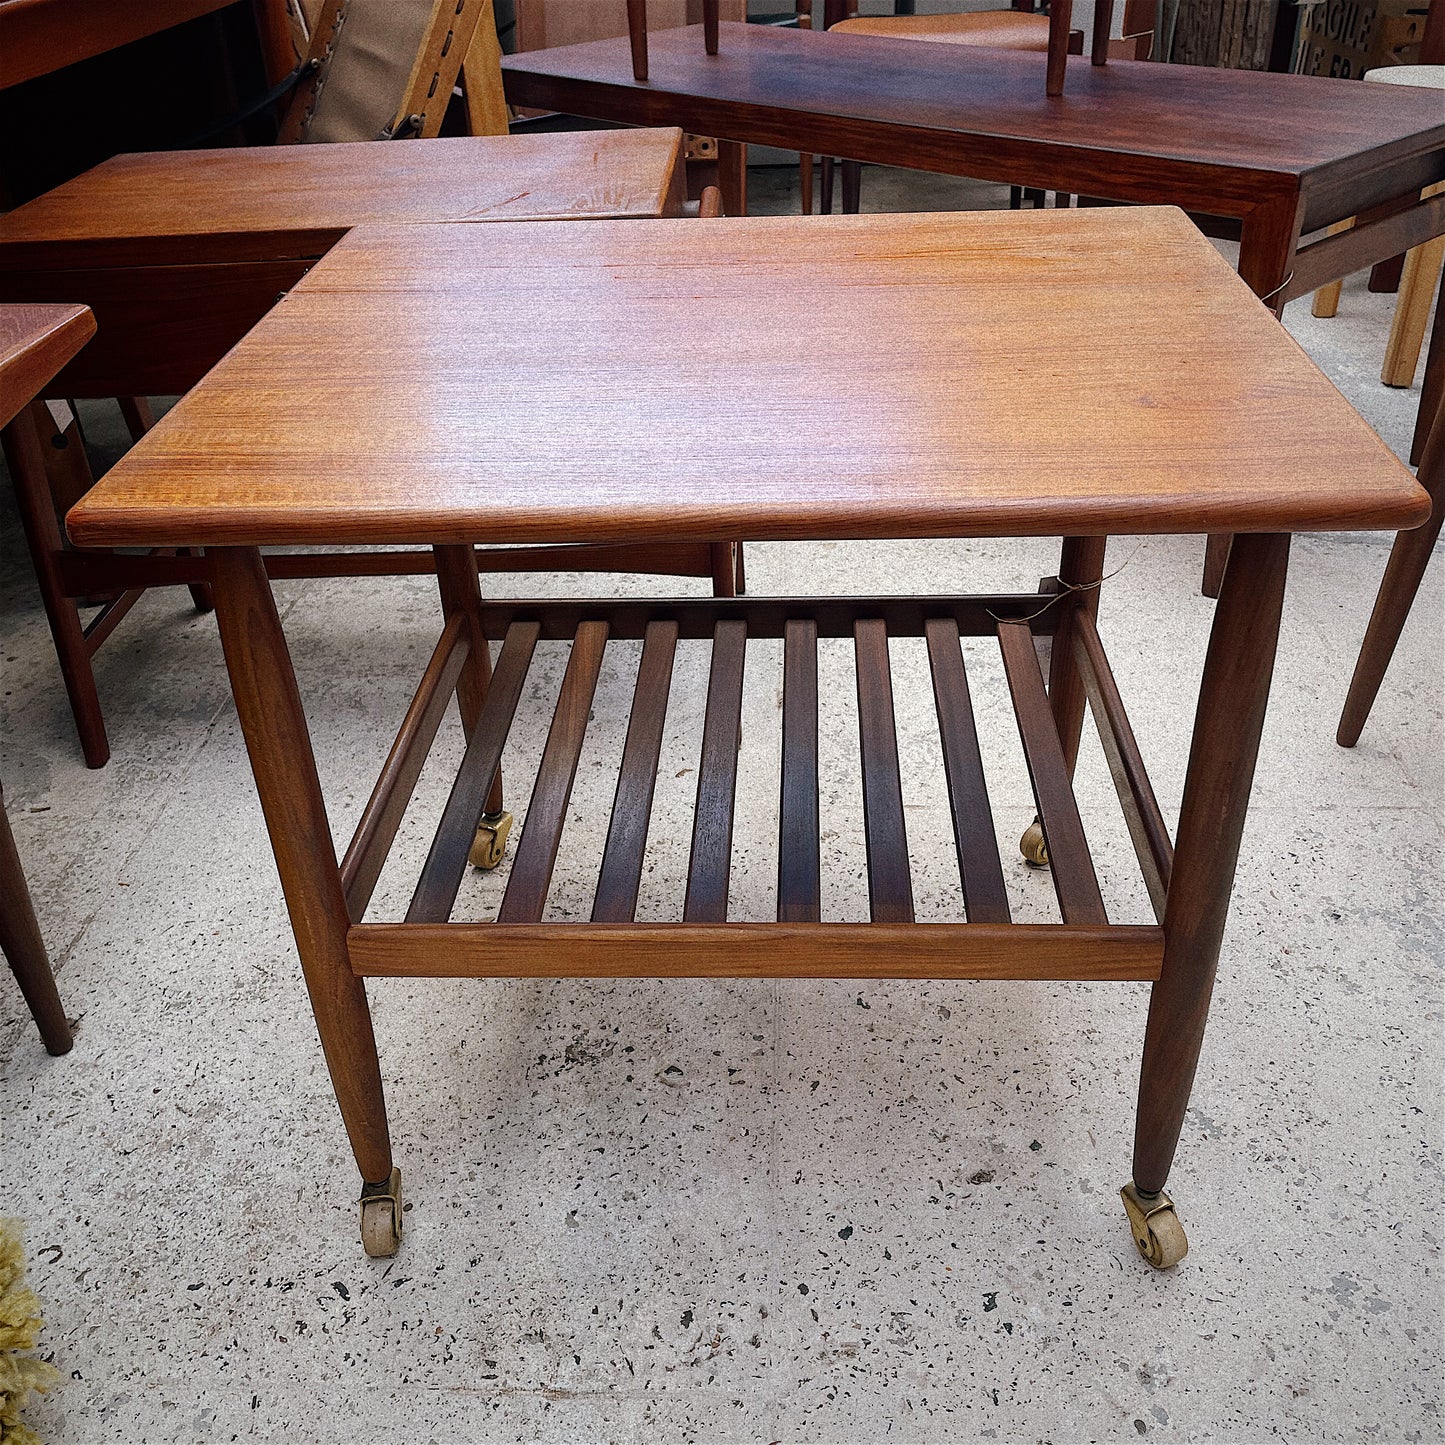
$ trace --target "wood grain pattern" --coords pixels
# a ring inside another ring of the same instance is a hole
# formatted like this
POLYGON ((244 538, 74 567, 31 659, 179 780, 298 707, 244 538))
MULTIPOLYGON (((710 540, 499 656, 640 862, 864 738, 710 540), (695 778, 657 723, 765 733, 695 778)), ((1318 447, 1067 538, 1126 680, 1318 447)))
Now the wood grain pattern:
POLYGON ((692 923, 721 923, 726 922, 736 787, 737 756, 741 738, 741 713, 747 634, 745 622, 723 620, 714 631, 710 676, 698 773, 698 783, 684 913, 685 920, 692 923))
POLYGON ((819 710, 817 660, 817 623, 810 619, 797 619, 786 622, 784 648, 782 741, 777 913, 779 923, 817 922, 820 918, 821 886, 819 787, 819 710))
POLYGON ((957 626, 951 619, 933 618, 925 626, 955 842, 967 917, 970 923, 1004 924, 1010 922, 1010 911, 957 626))
POLYGON ((647 626, 602 865, 594 898, 592 920, 599 923, 629 923, 634 915, 643 866, 678 634, 676 622, 657 620, 647 626))
POLYGON ((69 514, 71 537, 86 546, 237 543, 683 540, 1358 529, 1413 526, 1428 515, 1428 498, 1394 456, 1248 292, 1180 212, 1146 208, 844 218, 829 223, 834 247, 801 272, 793 259, 816 238, 816 222, 801 218, 518 226, 357 228, 69 514), (831 397, 831 426, 818 431, 813 398, 831 397))
POLYGON ((131 0, 86 0, 84 17, 76 16, 75 0, 0 0, 0 90, 52 72, 226 7, 235 0, 147 0, 143 5, 131 0))
POLYGON ((70 304, 24 304, 0 306, 0 428, 8 425, 36 396, 41 395, 49 382, 97 330, 94 319, 87 307, 70 304))
POLYGON ((420 146, 365 143, 261 147, 118 156, 0 218, 0 259, 9 267, 60 269, 102 263, 108 266, 207 263, 319 256, 351 228, 361 224, 595 218, 668 215, 683 137, 677 128, 437 139, 420 146))
POLYGON ((380 977, 709 977, 911 979, 1009 978, 1146 980, 1158 977, 1163 932, 1156 926, 1065 927, 1057 925, 919 924, 822 924, 734 923, 705 926, 683 924, 579 925, 456 924, 440 926, 369 924, 354 927, 348 936, 352 966, 358 975, 380 977))
MULTIPOLYGON (((1041 149, 1054 148, 1080 165, 1093 150, 1104 187, 1088 193, 1132 200, 1150 172, 1146 165, 1119 164, 1123 155, 1171 163, 1178 182, 1218 205, 1262 197, 1273 178, 1328 171, 1372 152, 1376 164, 1394 152, 1438 149, 1445 141, 1438 101, 1421 92, 1402 105, 1330 79, 1129 62, 1070 66, 1066 105, 1045 98, 1035 55, 983 47, 929 46, 891 37, 725 24, 718 57, 706 57, 696 30, 672 30, 651 35, 651 73, 646 87, 632 82, 625 41, 604 41, 508 57, 503 66, 507 94, 513 102, 639 124, 671 123, 732 139, 928 169, 954 169, 986 179, 1021 180, 1018 165, 1046 165, 1041 149), (953 160, 943 165, 941 151, 952 146, 953 160)), ((1039 170, 1029 184, 1050 184, 1039 170)))
POLYGON ((559 696, 498 917, 503 923, 529 923, 541 920, 566 817, 566 812, 586 731, 608 635, 606 623, 585 623, 579 629, 569 656, 559 696))
POLYGON ((855 649, 864 828, 872 921, 880 923, 908 923, 914 920, 911 874, 903 803, 886 624, 880 619, 864 619, 855 624, 855 649))
POLYGON ((1017 623, 1003 623, 999 629, 999 641, 1034 794, 1049 853, 1049 865, 1063 919, 1069 924, 1102 925, 1108 921, 1071 785, 1068 765, 1055 727, 1032 639, 1026 628, 1017 623))

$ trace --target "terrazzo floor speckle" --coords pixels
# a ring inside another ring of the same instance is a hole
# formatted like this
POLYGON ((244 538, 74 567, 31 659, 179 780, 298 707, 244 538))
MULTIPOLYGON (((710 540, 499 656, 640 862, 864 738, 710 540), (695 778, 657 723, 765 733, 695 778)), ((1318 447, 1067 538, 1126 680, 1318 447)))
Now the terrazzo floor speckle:
MULTIPOLYGON (((22 1216, 60 1388, 28 1413, 48 1445, 138 1441, 753 1442, 1442 1441, 1443 800, 1441 579, 1432 568, 1362 743, 1337 749, 1333 726, 1391 539, 1377 535, 1297 540, 1278 672, 1209 1032, 1172 1185, 1192 1252, 1167 1276, 1138 1262, 1115 1190, 1127 1175, 1146 988, 1132 985, 686 981, 379 982, 370 988, 407 1205, 405 1245, 393 1261, 367 1261, 356 1243, 353 1168, 320 1055, 211 620, 190 613, 184 593, 149 593, 98 659, 115 760, 101 773, 82 767, 7 487, 3 489, 3 759, 6 799, 78 1042, 67 1058, 44 1055, 12 985, 0 979, 4 1212, 22 1216)), ((348 838, 438 627, 432 582, 418 579, 287 583, 278 588, 339 842, 348 838)), ((1211 603, 1199 596, 1200 538, 1116 545, 1100 623, 1167 814, 1176 814, 1211 603)), ((1036 541, 749 547, 753 592, 936 591, 1029 585, 1056 565, 1053 544, 1036 541)), ((1289 326, 1391 445, 1404 450, 1418 396, 1377 382, 1391 303, 1352 281, 1334 322, 1289 308, 1289 326)), ((637 650, 609 651, 548 912, 586 915, 637 650)), ((920 916, 960 916, 921 658, 894 649, 910 842, 921 863, 920 916)), ((686 858, 703 659, 681 648, 640 916, 673 917, 686 858)), ((825 647, 822 688, 838 755, 824 774, 825 910, 838 919, 867 915, 850 679, 825 647)), ((766 916, 774 890, 777 745, 759 735, 743 751, 733 916, 766 916)), ((1033 809, 999 671, 981 652, 971 672, 1005 860, 1033 809)), ((1087 742, 1078 788, 1113 914, 1143 920, 1146 907, 1097 743, 1087 742)), ((403 904, 460 748, 449 722, 371 908, 381 918, 403 904)), ((864 204, 886 209, 998 204, 997 189, 868 171, 864 204)), ((664 578, 519 577, 519 594, 702 591, 664 578)), ((1007 864, 1017 917, 1055 918, 1047 877, 1007 864)), ((780 657, 750 661, 745 707, 760 720, 779 708, 780 657)), ((505 871, 468 879, 457 916, 494 907, 505 871)), ((788 172, 754 174, 754 209, 786 207, 788 172)), ((539 705, 560 685, 559 658, 545 649, 530 686, 539 705)), ((539 723, 507 760, 518 786, 537 763, 539 723)), ((96 439, 115 423, 88 408, 96 439)))

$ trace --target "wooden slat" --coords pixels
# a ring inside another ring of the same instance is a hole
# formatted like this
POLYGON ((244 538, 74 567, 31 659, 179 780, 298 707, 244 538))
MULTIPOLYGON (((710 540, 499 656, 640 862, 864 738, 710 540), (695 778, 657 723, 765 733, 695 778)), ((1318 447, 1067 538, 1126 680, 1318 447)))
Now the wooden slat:
POLYGON ((1119 691, 1092 616, 1080 612, 1075 622, 1074 654, 1155 913, 1162 924, 1173 862, 1173 845, 1119 691))
POLYGON ((726 921, 746 642, 749 629, 743 621, 722 621, 714 629, 711 667, 699 769, 699 776, 684 917, 690 923, 721 923, 726 921))
POLYGON ((357 922, 364 914, 387 856, 469 652, 466 617, 455 613, 447 622, 425 670, 341 864, 341 879, 350 918, 357 922))
POLYGON ((538 638, 537 624, 522 622, 510 627, 497 662, 480 719, 471 737, 407 913, 407 923, 445 923, 454 904, 486 797, 497 769, 538 638))
POLYGON ((1282 303, 1309 293, 1321 285, 1352 273, 1392 248, 1403 252, 1430 239, 1445 227, 1445 195, 1437 195, 1409 209, 1367 224, 1358 224, 1348 230, 1327 236, 1296 251, 1290 279, 1282 292, 1282 303))
POLYGON ((818 760, 819 754, 819 721, 816 623, 808 620, 792 620, 785 625, 778 894, 777 920, 791 923, 816 922, 820 919, 821 885, 818 760))
POLYGON ((571 650, 556 707, 498 917, 502 923, 531 923, 541 919, 545 904, 608 635, 606 623, 588 622, 579 627, 571 650))
POLYGON ((970 923, 1009 923, 1010 912, 957 625, 951 619, 932 619, 925 625, 959 867, 967 917, 970 923))
POLYGON ((676 622, 654 621, 647 626, 605 850, 591 917, 595 923, 621 923, 633 920, 643 865, 678 634, 676 622))
POLYGON ((952 617, 966 636, 994 636, 1000 618, 1027 620, 1034 631, 1045 635, 1053 631, 1055 609, 1041 610, 1050 597, 1036 592, 961 597, 803 598, 578 599, 551 603, 514 599, 483 603, 483 624, 489 637, 499 637, 512 622, 523 619, 541 622, 543 639, 569 639, 582 620, 607 620, 614 640, 642 638, 648 622, 661 618, 677 620, 680 640, 709 639, 720 621, 745 620, 750 638, 783 638, 788 621, 805 618, 816 624, 819 637, 849 638, 859 617, 882 618, 891 636, 923 636, 924 623, 931 617, 952 617))
POLYGON ((482 923, 429 926, 370 924, 351 927, 347 938, 353 970, 362 976, 431 977, 713 977, 913 979, 998 978, 1152 980, 1158 976, 1163 950, 1163 930, 1156 926, 1069 927, 1057 925, 923 924, 814 924, 740 923, 700 926, 684 924, 551 924, 512 926, 482 923))
POLYGON ((1041 823, 1049 853, 1049 864, 1065 924, 1104 925, 1108 921, 1045 688, 1031 635, 1025 626, 1008 621, 998 626, 999 641, 1041 823))
POLYGON ((93 656, 147 589, 140 587, 127 590, 110 600, 84 629, 83 635, 88 653, 93 656))
POLYGON ((914 914, 890 673, 887 626, 881 618, 859 619, 854 628, 864 813, 871 916, 875 923, 911 923, 914 914))

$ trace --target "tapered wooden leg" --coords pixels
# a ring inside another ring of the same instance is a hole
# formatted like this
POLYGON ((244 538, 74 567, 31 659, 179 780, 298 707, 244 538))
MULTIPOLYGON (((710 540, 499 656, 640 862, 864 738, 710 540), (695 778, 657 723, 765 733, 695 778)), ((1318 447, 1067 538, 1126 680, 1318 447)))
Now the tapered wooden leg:
POLYGON ((61 1056, 71 1049, 73 1041, 33 909, 28 888, 0 793, 0 946, 19 985, 48 1053, 61 1056))
POLYGON ((1142 1064, 1134 1152, 1134 1186, 1146 1199, 1163 1191, 1172 1164, 1198 1060, 1228 909, 1275 657, 1287 569, 1289 536, 1250 534, 1235 538, 1211 633, 1202 680, 1164 920, 1165 944, 1161 975, 1152 990, 1142 1064))
POLYGON ((800 189, 800 214, 810 216, 813 212, 815 162, 813 154, 800 152, 799 163, 800 189))
POLYGON ((1391 329, 1382 366, 1381 380, 1386 386, 1407 387, 1413 385, 1435 288, 1445 256, 1445 236, 1440 236, 1412 249, 1407 254, 1391 329))
MULTIPOLYGON (((470 650, 459 681, 457 695, 464 728, 469 738, 479 719, 491 678, 490 655, 481 621, 481 598, 475 549, 467 545, 434 547, 438 582, 444 617, 460 612, 470 620, 470 650)), ((503 812, 502 774, 499 769, 491 784, 485 807, 486 817, 493 817, 503 812)))
POLYGON ((34 416, 27 410, 17 415, 0 436, 16 494, 21 519, 85 760, 89 767, 102 768, 109 759, 110 751, 89 651, 74 600, 67 595, 59 573, 58 559, 63 546, 34 416))
POLYGON ((1096 66, 1106 65, 1108 58, 1113 16, 1113 0, 1099 0, 1095 7, 1091 53, 1091 63, 1096 66))
POLYGON ((1072 12, 1072 0, 1052 0, 1050 7, 1046 70, 1046 96, 1057 97, 1063 93, 1069 47, 1072 12))
POLYGON ((861 163, 844 159, 841 163, 842 187, 842 214, 858 215, 861 202, 861 163))
POLYGON ((1201 589, 1203 595, 1212 598, 1218 598, 1230 552, 1232 538, 1231 534, 1208 534, 1206 541, 1205 561, 1201 589))
POLYGON ((1412 437, 1410 461, 1413 466, 1421 462, 1433 421, 1445 408, 1445 307, 1437 306, 1427 356, 1415 429, 1412 437))
POLYGON ((1367 720, 1445 520, 1445 410, 1440 411, 1432 429, 1417 477, 1432 497, 1432 516, 1422 527, 1397 534, 1355 668, 1337 732, 1337 743, 1348 748, 1355 745, 1367 720))
POLYGON ((1078 670, 1073 639, 1074 620, 1082 612, 1096 618, 1099 604, 1099 589, 1097 585, 1103 574, 1107 537, 1071 537, 1064 540, 1058 577, 1061 583, 1086 590, 1066 591, 1057 606, 1059 617, 1050 652, 1048 686, 1051 711, 1058 731, 1069 775, 1073 775, 1080 743, 1087 694, 1078 670))
POLYGON ((279 873, 322 1046, 350 1144, 364 1182, 376 1186, 390 1179, 393 1165, 380 1071, 370 1013, 362 981, 351 970, 347 947, 348 916, 335 853, 302 704, 268 578, 258 550, 227 548, 211 552, 219 629, 234 696, 279 873))
POLYGON ((627 13, 631 54, 634 78, 639 83, 648 80, 649 66, 647 28, 647 9, 646 0, 627 0, 627 13))
POLYGON ((737 543, 712 543, 709 548, 712 566, 713 596, 721 598, 738 596, 738 574, 737 543))
POLYGON ((719 50, 719 0, 703 0, 703 19, 705 50, 708 55, 717 55, 719 50))

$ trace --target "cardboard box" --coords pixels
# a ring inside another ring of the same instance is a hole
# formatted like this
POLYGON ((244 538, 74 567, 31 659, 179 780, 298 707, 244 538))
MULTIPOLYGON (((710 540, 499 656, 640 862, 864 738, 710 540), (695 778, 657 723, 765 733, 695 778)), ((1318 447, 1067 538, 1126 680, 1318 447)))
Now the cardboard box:
POLYGON ((1298 73, 1357 79, 1369 70, 1395 64, 1414 63, 1426 17, 1426 0, 1319 0, 1305 11, 1301 26, 1296 65, 1298 73))

